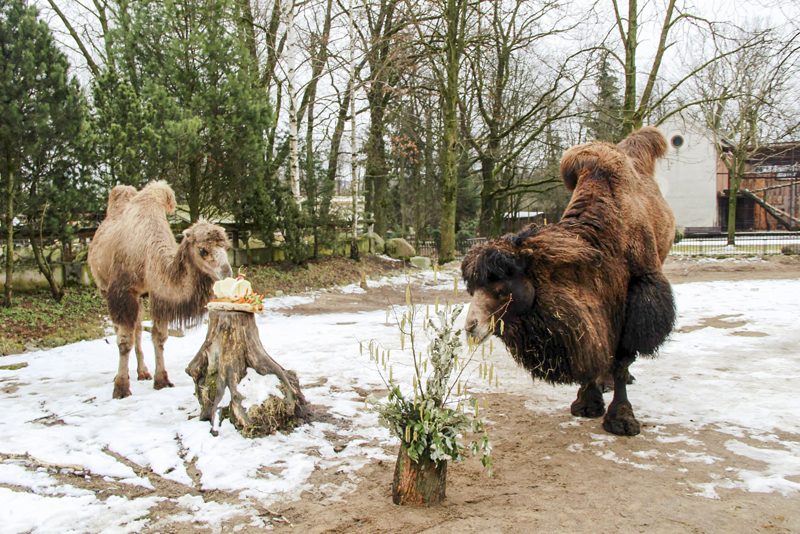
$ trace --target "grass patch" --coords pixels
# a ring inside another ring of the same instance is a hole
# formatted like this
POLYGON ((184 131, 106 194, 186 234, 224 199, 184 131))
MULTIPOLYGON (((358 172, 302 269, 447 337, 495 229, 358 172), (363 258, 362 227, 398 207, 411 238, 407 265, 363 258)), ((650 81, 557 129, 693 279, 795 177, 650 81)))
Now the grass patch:
MULTIPOLYGON (((50 348, 82 340, 95 339, 103 337, 107 320, 107 305, 94 287, 68 287, 61 302, 56 304, 48 291, 16 292, 12 308, 0 307, 0 355, 16 354, 38 348, 50 348)), ((251 281, 255 291, 271 297, 282 294, 293 294, 328 287, 359 282, 362 271, 368 278, 400 272, 404 267, 403 263, 390 261, 367 255, 359 262, 340 257, 332 257, 310 262, 303 266, 284 264, 253 266, 246 269, 246 275, 251 281)), ((149 307, 145 303, 145 317, 149 307)))
POLYGON ((359 263, 342 257, 331 257, 309 262, 303 266, 297 266, 290 263, 252 266, 245 269, 245 274, 252 284, 255 291, 269 297, 284 294, 294 294, 323 288, 360 282, 362 271, 368 278, 400 273, 404 267, 404 263, 390 261, 373 256, 364 256, 359 263))
POLYGON ((28 362, 19 362, 21 363, 5 365, 0 365, 0 370, 12 371, 17 370, 24 368, 28 366, 28 362))
POLYGON ((0 307, 0 355, 15 354, 34 348, 49 348, 86 339, 94 339, 103 336, 107 310, 105 303, 95 288, 85 287, 67 287, 61 303, 55 302, 47 290, 28 292, 15 292, 12 308, 0 307))

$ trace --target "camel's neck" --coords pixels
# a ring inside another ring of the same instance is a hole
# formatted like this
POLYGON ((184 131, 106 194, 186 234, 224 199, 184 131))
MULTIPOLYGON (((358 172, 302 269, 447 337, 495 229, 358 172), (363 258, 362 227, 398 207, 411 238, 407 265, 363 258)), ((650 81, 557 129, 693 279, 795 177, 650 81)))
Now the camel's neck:
POLYGON ((214 281, 211 276, 196 267, 190 253, 189 245, 185 240, 175 251, 174 255, 170 258, 164 257, 158 283, 160 287, 150 287, 152 306, 151 313, 154 319, 162 319, 183 325, 190 325, 196 323, 205 312, 205 306, 210 298, 214 281))

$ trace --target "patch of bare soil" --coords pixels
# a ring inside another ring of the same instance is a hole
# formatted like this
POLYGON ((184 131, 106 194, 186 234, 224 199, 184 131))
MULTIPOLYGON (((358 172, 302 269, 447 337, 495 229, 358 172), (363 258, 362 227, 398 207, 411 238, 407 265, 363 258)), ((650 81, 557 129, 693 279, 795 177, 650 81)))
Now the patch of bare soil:
MULTIPOLYGON (((431 508, 398 507, 391 503, 392 462, 376 462, 359 471, 361 480, 355 491, 340 501, 321 500, 308 493, 299 501, 274 508, 293 525, 294 531, 320 533, 461 532, 800 532, 800 497, 748 493, 737 490, 720 490, 719 500, 697 496, 698 485, 727 476, 724 466, 729 460, 746 469, 748 460, 733 456, 723 445, 731 437, 711 430, 694 432, 678 445, 666 435, 684 439, 686 429, 644 426, 642 435, 632 438, 616 438, 602 432, 599 420, 578 420, 569 415, 567 406, 560 414, 539 414, 524 408, 525 398, 506 394, 491 394, 486 415, 494 423, 491 428, 495 462, 493 476, 488 478, 477 460, 448 464, 447 500, 442 506, 431 508), (703 463, 703 458, 715 458, 714 464, 703 463)), ((287 525, 275 525, 278 532, 291 530, 287 525)), ((335 484, 336 475, 331 473, 327 481, 335 484)), ((326 482, 326 477, 317 476, 317 484, 326 482)))
MULTIPOLYGON (((373 288, 368 288, 366 292, 356 294, 344 293, 334 290, 320 294, 314 302, 293 307, 285 312, 292 315, 309 315, 331 313, 343 313, 375 310, 388 308, 393 305, 405 305, 405 288, 394 286, 382 286, 373 288)), ((461 291, 457 294, 452 290, 437 290, 433 289, 421 290, 412 287, 414 304, 430 304, 450 302, 466 302, 470 297, 465 291, 461 291)))
POLYGON ((678 283, 723 280, 772 279, 789 279, 800 278, 800 256, 775 255, 753 258, 730 258, 718 259, 669 256, 664 266, 664 271, 671 283, 678 283))

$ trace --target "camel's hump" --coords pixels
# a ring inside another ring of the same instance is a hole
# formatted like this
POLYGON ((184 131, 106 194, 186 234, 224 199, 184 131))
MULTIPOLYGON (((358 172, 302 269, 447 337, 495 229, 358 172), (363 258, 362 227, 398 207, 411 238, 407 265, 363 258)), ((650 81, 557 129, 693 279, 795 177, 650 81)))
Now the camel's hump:
POLYGON ((176 199, 173 189, 164 181, 154 181, 145 186, 136 196, 134 201, 138 204, 150 204, 154 203, 162 206, 166 213, 174 213, 176 206, 176 199))

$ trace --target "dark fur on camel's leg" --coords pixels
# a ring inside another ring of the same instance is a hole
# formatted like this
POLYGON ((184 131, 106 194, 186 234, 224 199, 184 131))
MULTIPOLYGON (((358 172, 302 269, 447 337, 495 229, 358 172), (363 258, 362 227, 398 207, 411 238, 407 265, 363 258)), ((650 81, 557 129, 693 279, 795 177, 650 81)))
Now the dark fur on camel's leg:
POLYGON ((617 356, 612 372, 614 380, 614 395, 603 421, 603 428, 608 432, 618 435, 633 436, 640 433, 640 424, 636 419, 631 405, 628 399, 626 388, 629 375, 628 366, 634 361, 634 356, 627 353, 617 356))
POLYGON ((573 415, 579 417, 596 418, 602 416, 605 411, 604 402, 601 389, 595 381, 591 381, 582 385, 579 390, 576 400, 572 404, 570 410, 573 415))
POLYGON ((117 399, 125 398, 131 395, 130 384, 128 369, 129 356, 134 344, 134 339, 133 331, 127 327, 115 325, 119 355, 119 363, 117 375, 115 377, 112 398, 117 399))

